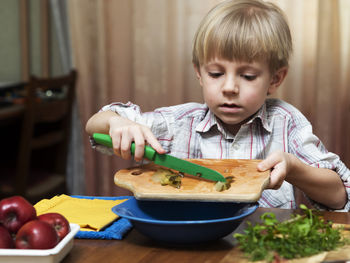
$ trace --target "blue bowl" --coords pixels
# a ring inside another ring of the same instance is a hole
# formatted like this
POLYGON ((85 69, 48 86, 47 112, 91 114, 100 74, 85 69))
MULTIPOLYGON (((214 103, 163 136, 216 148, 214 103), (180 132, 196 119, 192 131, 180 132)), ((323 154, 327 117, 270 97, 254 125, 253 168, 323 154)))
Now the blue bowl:
POLYGON ((133 196, 130 199, 112 208, 112 211, 118 215, 131 221, 136 230, 148 237, 161 242, 183 244, 212 241, 223 237, 234 231, 239 225, 245 217, 253 213, 258 207, 258 203, 236 203, 214 202, 155 201, 146 201, 136 200, 133 196))

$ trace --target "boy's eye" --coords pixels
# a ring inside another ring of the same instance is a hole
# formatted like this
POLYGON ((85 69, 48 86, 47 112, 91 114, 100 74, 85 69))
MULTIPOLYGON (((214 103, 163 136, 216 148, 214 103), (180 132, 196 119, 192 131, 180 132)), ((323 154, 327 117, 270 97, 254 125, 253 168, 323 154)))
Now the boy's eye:
POLYGON ((252 75, 245 74, 241 75, 243 78, 249 81, 255 80, 256 79, 256 75, 252 75))
POLYGON ((220 72, 208 72, 208 75, 213 78, 218 78, 224 74, 220 72))

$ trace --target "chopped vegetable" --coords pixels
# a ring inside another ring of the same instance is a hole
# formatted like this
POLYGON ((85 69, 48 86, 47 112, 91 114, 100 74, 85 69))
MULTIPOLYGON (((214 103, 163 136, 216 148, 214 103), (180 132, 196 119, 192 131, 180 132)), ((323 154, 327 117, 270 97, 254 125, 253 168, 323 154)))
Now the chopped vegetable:
MULTIPOLYGON (((176 173, 169 169, 160 168, 155 171, 155 172, 152 177, 152 180, 157 183, 159 183, 163 186, 168 185, 172 186, 176 188, 180 188, 182 183, 181 180, 184 176, 182 172, 176 173)), ((226 182, 216 182, 214 186, 215 190, 218 191, 222 191, 226 190, 230 188, 233 181, 233 176, 230 176, 226 177, 226 182)), ((135 175, 139 175, 136 172, 135 175)))
POLYGON ((172 186, 176 188, 180 188, 181 186, 181 180, 182 176, 179 174, 173 172, 173 171, 166 169, 160 168, 153 174, 152 179, 152 180, 164 186, 164 185, 168 185, 172 186))
POLYGON ((215 190, 220 192, 226 190, 228 190, 231 186, 232 181, 233 183, 233 176, 229 176, 225 178, 226 180, 226 182, 224 182, 218 181, 214 186, 215 190))
POLYGON ((263 223, 254 225, 247 221, 248 227, 244 230, 244 234, 235 233, 234 236, 239 243, 239 246, 249 258, 251 261, 266 260, 270 262, 277 256, 281 258, 288 259, 306 257, 325 251, 330 251, 349 243, 349 240, 342 237, 341 232, 342 228, 332 228, 332 222, 327 222, 313 210, 308 208, 304 205, 300 205, 304 215, 293 214, 290 220, 283 222, 279 222, 276 218, 275 214, 271 213, 264 213, 261 217, 263 223))

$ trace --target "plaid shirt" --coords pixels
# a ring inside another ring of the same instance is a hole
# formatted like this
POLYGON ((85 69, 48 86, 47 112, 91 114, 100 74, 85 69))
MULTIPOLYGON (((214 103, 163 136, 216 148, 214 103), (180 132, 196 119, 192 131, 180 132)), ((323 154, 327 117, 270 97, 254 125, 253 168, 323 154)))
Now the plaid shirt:
MULTIPOLYGON (((258 112, 246 123, 242 125, 237 134, 233 135, 227 132, 215 116, 205 104, 191 103, 167 107, 159 108, 151 112, 142 113, 138 106, 129 102, 125 104, 121 103, 113 103, 103 107, 102 111, 110 110, 116 112, 120 115, 138 123, 148 126, 166 151, 170 154, 179 158, 202 158, 225 159, 264 159, 271 153, 276 150, 292 153, 305 163, 315 167, 332 169, 336 171, 342 179, 348 195, 348 201, 350 196, 350 171, 339 158, 336 154, 327 151, 322 143, 312 132, 312 126, 299 110, 286 102, 276 99, 268 99, 258 112)), ((293 186, 285 181, 278 190, 264 190, 258 204, 263 207, 296 208, 293 186)), ((320 209, 328 208, 309 200, 320 209)), ((348 211, 350 207, 349 200, 343 210, 348 211)))

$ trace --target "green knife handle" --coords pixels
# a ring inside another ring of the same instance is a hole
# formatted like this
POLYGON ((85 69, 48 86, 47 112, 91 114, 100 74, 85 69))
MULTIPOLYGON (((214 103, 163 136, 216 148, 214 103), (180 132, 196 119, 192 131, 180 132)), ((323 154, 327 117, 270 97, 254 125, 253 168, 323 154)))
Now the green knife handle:
MULTIPOLYGON (((153 148, 149 146, 145 146, 144 151, 144 157, 148 159, 149 160, 153 161, 155 157, 156 153, 156 152, 153 148)), ((135 152, 135 146, 136 148, 134 141, 131 145, 131 152, 133 156, 135 152)))
POLYGON ((113 148, 112 140, 110 136, 106 134, 96 133, 93 134, 93 139, 99 144, 106 146, 110 148, 113 148))
MULTIPOLYGON (((93 139, 99 144, 101 144, 108 147, 113 148, 112 140, 110 136, 106 134, 96 133, 93 134, 93 139)), ((149 146, 145 146, 144 155, 144 157, 150 160, 154 160, 156 152, 153 148, 149 146)), ((131 152, 133 156, 135 152, 135 144, 134 141, 131 145, 131 152)))

